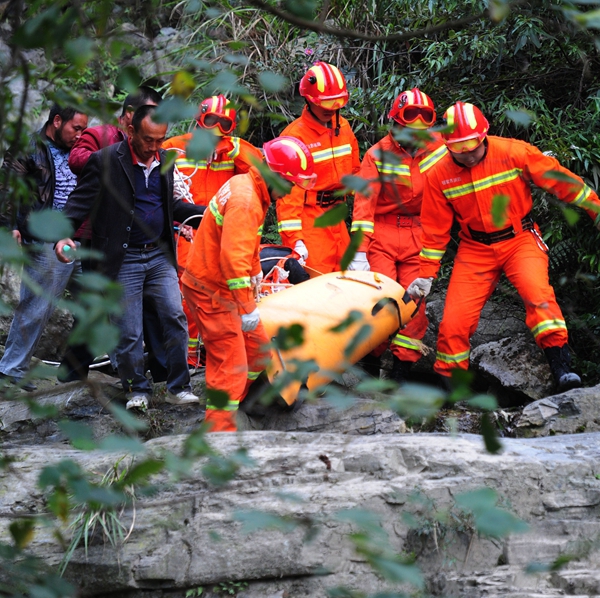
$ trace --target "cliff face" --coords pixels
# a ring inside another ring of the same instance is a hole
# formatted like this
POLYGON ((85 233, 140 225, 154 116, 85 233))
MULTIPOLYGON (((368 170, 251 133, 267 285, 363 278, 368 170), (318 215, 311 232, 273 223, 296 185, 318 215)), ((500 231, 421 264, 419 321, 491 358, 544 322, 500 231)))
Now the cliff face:
MULTIPOLYGON (((470 435, 379 435, 363 437, 332 434, 266 432, 211 435, 210 442, 218 453, 227 455, 243 446, 249 459, 234 482, 222 487, 211 486, 202 474, 203 460, 193 465, 179 481, 156 476, 157 493, 139 499, 119 516, 129 535, 127 541, 114 548, 99 536, 91 537, 86 555, 83 546, 74 552, 65 576, 77 585, 81 596, 153 596, 182 595, 186 590, 203 588, 207 597, 218 583, 237 584, 238 596, 247 598, 295 596, 325 597, 333 587, 344 586, 358 592, 415 591, 408 585, 385 582, 354 549, 350 534, 361 531, 361 518, 351 516, 355 509, 370 511, 380 545, 415 560, 423 574, 428 595, 462 598, 492 596, 548 598, 563 595, 598 595, 598 549, 583 545, 598 536, 600 435, 592 434, 534 439, 507 439, 499 456, 487 454, 479 437, 470 435), (459 508, 462 495, 483 488, 495 491, 498 518, 508 510, 527 523, 527 530, 499 540, 476 533, 471 515, 459 508), (574 561, 553 573, 542 567, 568 554, 574 561)), ((44 498, 36 488, 37 475, 46 463, 68 458, 97 473, 107 471, 119 455, 80 452, 63 446, 7 450, 7 455, 18 459, 4 476, 0 507, 2 534, 14 516, 44 512, 44 498)), ((39 530, 30 548, 47 563, 58 564, 64 553, 49 530, 39 530)), ((156 455, 181 453, 183 437, 149 440, 144 449, 156 455)))

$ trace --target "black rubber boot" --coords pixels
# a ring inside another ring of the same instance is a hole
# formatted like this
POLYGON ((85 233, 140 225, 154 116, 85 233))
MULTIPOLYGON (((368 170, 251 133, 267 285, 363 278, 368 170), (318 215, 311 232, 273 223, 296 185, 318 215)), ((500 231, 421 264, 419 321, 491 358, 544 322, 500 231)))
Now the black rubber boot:
POLYGON ((566 344, 561 347, 552 347, 544 349, 544 351, 554 378, 556 382, 558 392, 564 392, 570 389, 582 386, 581 378, 571 370, 570 366, 571 358, 569 349, 566 344))
POLYGON ((393 363, 389 378, 399 384, 407 382, 407 377, 413 364, 412 362, 404 361, 399 359, 393 354, 393 363))

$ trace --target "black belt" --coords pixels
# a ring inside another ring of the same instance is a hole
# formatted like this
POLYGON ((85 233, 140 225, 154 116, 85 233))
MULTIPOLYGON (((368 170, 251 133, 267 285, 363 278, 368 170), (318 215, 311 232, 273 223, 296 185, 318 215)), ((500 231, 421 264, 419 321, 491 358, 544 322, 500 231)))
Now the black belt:
POLYGON ((134 249, 138 249, 145 250, 154 249, 159 247, 158 243, 154 242, 155 243, 135 244, 131 244, 130 243, 129 248, 134 249))
POLYGON ((316 194, 316 204, 321 207, 327 207, 339 203, 346 201, 346 196, 337 194, 333 191, 317 191, 316 194))
MULTIPOLYGON (((469 232, 472 240, 487 245, 491 245, 496 243, 514 238, 517 234, 512 226, 493 233, 486 233, 482 231, 476 231, 469 226, 469 232)), ((525 231, 534 230, 534 222, 530 213, 521 220, 522 228, 525 231)))

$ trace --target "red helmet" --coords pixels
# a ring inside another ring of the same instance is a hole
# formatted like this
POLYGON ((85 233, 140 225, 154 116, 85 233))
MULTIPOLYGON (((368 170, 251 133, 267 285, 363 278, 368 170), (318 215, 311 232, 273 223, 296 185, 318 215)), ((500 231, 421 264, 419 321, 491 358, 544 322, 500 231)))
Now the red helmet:
POLYGON ((489 128, 489 124, 487 120, 480 110, 474 104, 459 102, 449 108, 444 115, 447 127, 452 130, 441 133, 449 150, 458 153, 473 151, 481 144, 487 135, 489 128))
POLYGON ((433 103, 430 97, 416 88, 407 91, 403 91, 395 100, 388 116, 402 126, 415 129, 426 129, 430 127, 434 124, 436 118, 436 114, 433 103))
POLYGON ((327 110, 337 110, 341 108, 348 102, 349 96, 344 77, 337 67, 324 62, 316 62, 306 73, 301 79, 299 88, 300 94, 310 102, 327 110))
POLYGON ((289 136, 280 136, 264 144, 263 147, 266 163, 272 171, 277 173, 285 179, 307 190, 313 187, 316 181, 317 176, 314 172, 314 161, 312 155, 306 145, 297 138, 289 136))
POLYGON ((218 128, 222 135, 227 135, 232 132, 236 125, 236 111, 224 95, 220 94, 203 100, 199 107, 199 111, 196 117, 198 125, 204 128, 218 128))

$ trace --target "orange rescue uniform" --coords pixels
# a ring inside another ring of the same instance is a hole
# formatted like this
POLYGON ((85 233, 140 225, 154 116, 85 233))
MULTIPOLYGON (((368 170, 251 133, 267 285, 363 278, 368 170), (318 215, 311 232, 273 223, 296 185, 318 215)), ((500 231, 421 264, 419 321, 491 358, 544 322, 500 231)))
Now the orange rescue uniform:
POLYGON ((235 176, 225 183, 210 202, 192 246, 186 269, 182 275, 183 293, 207 349, 206 378, 207 389, 226 391, 229 397, 226 408, 219 408, 208 398, 205 421, 212 424, 212 431, 236 431, 235 414, 250 385, 265 368, 269 354, 265 347, 269 343, 261 322, 254 331, 243 333, 241 327, 241 315, 250 313, 257 308, 250 279, 260 271, 259 250, 263 222, 270 203, 270 194, 258 170, 252 167, 248 173, 235 176))
MULTIPOLYGON (((355 198, 351 232, 362 230, 365 236, 358 251, 366 252, 371 270, 385 275, 395 280, 406 288, 419 274, 422 229, 420 218, 424 181, 424 173, 437 163, 447 152, 446 148, 439 134, 433 134, 433 139, 417 150, 414 156, 405 150, 394 138, 391 132, 366 152, 358 175, 369 182, 369 194, 356 193, 355 198)), ((416 362, 421 356, 421 341, 427 329, 428 324, 424 303, 416 315, 402 331, 397 333, 392 341, 391 350, 401 361, 416 362)))
MULTIPOLYGON (((350 241, 348 232, 345 222, 323 228, 314 228, 314 221, 334 205, 331 193, 342 189, 341 177, 356 173, 360 167, 359 151, 357 141, 347 120, 339 116, 340 127, 339 135, 335 135, 335 129, 323 125, 315 119, 305 105, 302 115, 286 127, 280 135, 296 137, 306 144, 314 158, 314 171, 317 175, 316 185, 313 189, 306 191, 297 186, 293 187, 291 193, 277 201, 278 230, 281 236, 283 245, 293 248, 298 240, 302 240, 306 245, 308 252, 307 266, 322 274, 339 270, 341 259, 350 241), (327 197, 323 198, 323 192, 327 192, 327 197)), ((335 128, 336 116, 330 124, 335 128)))
MULTIPOLYGON (((168 139, 163 144, 163 149, 176 151, 178 155, 175 162, 179 170, 190 185, 189 189, 195 205, 206 205, 225 182, 235 175, 247 172, 252 165, 252 157, 262 162, 262 153, 252 145, 244 140, 236 137, 224 136, 219 140, 211 159, 196 162, 186 157, 186 147, 192 137, 192 132, 168 139)), ((184 299, 183 306, 188 324, 188 363, 194 366, 198 365, 198 331, 187 305, 184 299)), ((186 265, 191 245, 182 235, 177 242, 177 250, 178 275, 181 289, 181 277, 186 265)))
POLYGON ((481 311, 503 272, 515 287, 525 304, 526 322, 540 348, 559 347, 567 343, 568 335, 563 315, 556 301, 553 288, 549 285, 547 248, 531 218, 532 200, 529 184, 533 183, 571 205, 584 208, 593 219, 600 208, 598 196, 577 176, 530 144, 519 140, 487 136, 487 154, 471 169, 455 163, 449 153, 427 173, 422 211, 423 239, 420 278, 435 277, 450 238, 450 231, 454 217, 460 225, 460 239, 446 298, 443 318, 439 330, 435 371, 449 377, 453 368, 468 368, 470 349, 470 339, 477 327, 481 311), (503 221, 500 225, 494 224, 493 201, 500 196, 508 199, 503 221), (549 171, 562 173, 554 179, 549 171))

